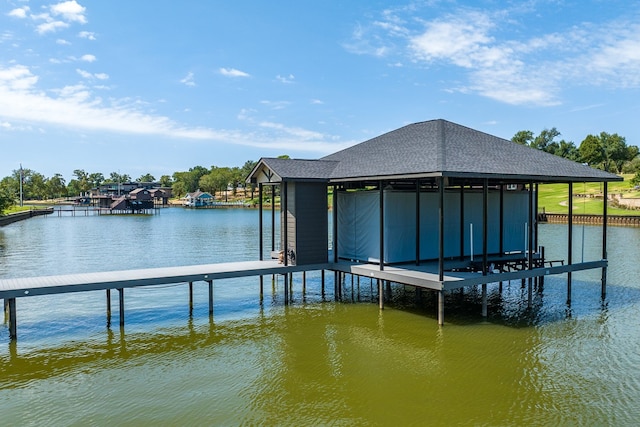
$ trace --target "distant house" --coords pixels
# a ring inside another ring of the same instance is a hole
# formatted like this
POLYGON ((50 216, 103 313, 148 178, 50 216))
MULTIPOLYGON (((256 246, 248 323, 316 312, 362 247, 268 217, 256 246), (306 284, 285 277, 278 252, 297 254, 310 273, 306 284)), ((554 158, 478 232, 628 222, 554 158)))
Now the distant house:
POLYGON ((211 206, 214 200, 214 196, 207 192, 203 192, 198 190, 192 193, 188 193, 183 199, 183 206, 190 207, 204 207, 211 206))
POLYGON ((115 210, 132 210, 151 209, 157 206, 164 206, 168 205, 168 201, 172 196, 172 192, 170 187, 160 187, 161 184, 156 182, 124 182, 122 183, 105 183, 91 190, 90 199, 90 204, 97 207, 115 210))
POLYGON ((159 188, 154 188, 148 189, 151 195, 157 205, 167 205, 169 200, 172 196, 172 189, 169 187, 163 187, 159 188))

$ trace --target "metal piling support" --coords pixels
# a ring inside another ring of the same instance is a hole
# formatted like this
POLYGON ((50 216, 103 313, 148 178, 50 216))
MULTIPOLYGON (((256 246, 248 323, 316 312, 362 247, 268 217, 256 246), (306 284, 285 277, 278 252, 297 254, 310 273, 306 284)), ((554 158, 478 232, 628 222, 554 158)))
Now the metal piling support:
POLYGON ((209 305, 209 315, 212 316, 213 314, 213 283, 212 279, 207 281, 208 285, 209 305))
POLYGON ((5 309, 7 314, 9 325, 9 336, 10 340, 17 340, 17 321, 16 302, 16 298, 9 298, 5 300, 5 309))
POLYGON ((118 288, 119 298, 119 323, 120 327, 124 327, 125 322, 124 311, 124 289, 122 288, 118 288))
POLYGON ((106 289, 106 307, 107 323, 107 327, 108 329, 111 325, 111 289, 106 289))

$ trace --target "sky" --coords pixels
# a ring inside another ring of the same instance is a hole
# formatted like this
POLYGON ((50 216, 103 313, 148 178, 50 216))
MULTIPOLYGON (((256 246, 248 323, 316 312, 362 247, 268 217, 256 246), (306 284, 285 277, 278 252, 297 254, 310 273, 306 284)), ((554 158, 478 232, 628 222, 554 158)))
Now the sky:
POLYGON ((68 182, 76 168, 94 172, 127 174, 134 179, 148 173, 157 178, 197 166, 242 166, 246 161, 286 154, 293 158, 315 159, 412 123, 441 118, 507 139, 522 129, 537 133, 555 126, 561 138, 579 144, 588 134, 619 133, 631 145, 640 145, 640 2, 633 0, 555 0, 481 1, 430 0, 416 1, 353 0, 325 1, 80 0, 60 1, 0 0, 0 178, 23 166, 49 177, 59 172, 68 182))

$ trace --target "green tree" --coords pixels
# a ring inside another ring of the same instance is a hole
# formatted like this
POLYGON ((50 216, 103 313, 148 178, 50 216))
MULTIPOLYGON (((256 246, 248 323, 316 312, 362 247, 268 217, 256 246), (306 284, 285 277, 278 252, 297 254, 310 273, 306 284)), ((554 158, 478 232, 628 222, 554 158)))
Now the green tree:
POLYGON ((591 166, 600 167, 601 169, 604 164, 604 149, 599 138, 593 135, 589 134, 582 142, 579 147, 580 156, 583 162, 585 162, 591 166))
POLYGON ((182 172, 174 172, 173 177, 173 185, 174 187, 178 182, 182 183, 174 188, 174 194, 178 195, 182 195, 187 193, 196 191, 199 187, 199 182, 201 177, 209 173, 209 170, 201 166, 196 166, 188 170, 190 171, 182 172), (176 192, 175 189, 179 189, 182 191, 180 193, 176 192))
POLYGON ((105 180, 105 182, 112 183, 119 183, 119 184, 132 181, 130 175, 126 174, 121 174, 118 172, 111 172, 108 179, 105 180))
POLYGON ((46 199, 48 194, 47 181, 46 177, 42 174, 35 172, 29 177, 29 181, 25 183, 29 190, 29 199, 33 199, 40 200, 46 199))
POLYGON ((555 138, 560 135, 560 132, 554 127, 550 129, 543 129, 538 136, 536 136, 530 144, 531 147, 544 151, 546 151, 550 144, 552 144, 555 138))
POLYGON ((635 155, 637 156, 632 159, 632 160, 625 162, 622 169, 622 173, 629 174, 633 174, 639 172, 640 172, 640 156, 635 155))
POLYGON ((184 196, 188 192, 185 183, 182 181, 176 181, 171 184, 172 189, 172 194, 176 197, 180 197, 184 196))
POLYGON ((11 190, 11 189, 1 183, 0 184, 0 216, 3 215, 6 210, 15 204, 15 194, 11 190))
POLYGON ((87 179, 90 184, 92 188, 96 188, 103 184, 105 182, 105 178, 103 174, 101 173, 92 173, 88 175, 87 179))
POLYGON ((589 164, 600 169, 616 173, 620 173, 625 162, 630 161, 638 155, 638 147, 634 146, 627 146, 625 138, 615 134, 609 134, 605 132, 601 132, 598 136, 589 134, 581 144, 579 148, 581 159, 589 164))
MULTIPOLYGON (((257 161, 247 160, 244 164, 241 169, 241 174, 243 182, 245 182, 247 178, 257 164, 257 161)), ((251 199, 253 199, 256 186, 255 184, 251 183, 250 182, 249 186, 251 193, 251 199)))
POLYGON ((171 177, 168 175, 162 175, 159 181, 161 186, 164 187, 171 187, 173 182, 171 177))
POLYGON ((136 180, 139 182, 149 182, 147 183, 155 182, 155 177, 149 173, 146 174, 141 176, 136 180))
POLYGON ((76 179, 72 179, 69 183, 68 189, 68 193, 74 195, 86 192, 91 189, 91 183, 89 180, 89 174, 82 169, 77 169, 73 171, 73 175, 76 179))
POLYGON ((57 173, 55 175, 46 181, 47 190, 47 194, 48 198, 55 198, 59 197, 66 196, 67 192, 67 189, 65 181, 61 174, 57 173))
POLYGON ((549 153, 575 161, 579 161, 580 157, 580 154, 577 148, 573 142, 569 142, 562 140, 558 142, 552 141, 547 147, 545 151, 549 152, 549 153))
POLYGON ((0 187, 4 189, 7 192, 11 194, 13 199, 16 200, 19 194, 19 172, 17 178, 15 174, 5 177, 0 181, 0 187))
POLYGON ((532 131, 526 130, 520 130, 522 131, 518 131, 512 138, 511 141, 518 144, 522 145, 529 146, 534 139, 534 136, 532 131))

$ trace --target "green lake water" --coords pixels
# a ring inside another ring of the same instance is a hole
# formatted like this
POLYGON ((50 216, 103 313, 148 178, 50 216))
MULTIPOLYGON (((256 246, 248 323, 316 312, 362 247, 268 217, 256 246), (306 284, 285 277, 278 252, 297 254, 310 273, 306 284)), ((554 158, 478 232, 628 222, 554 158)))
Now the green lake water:
MULTIPOLYGON (((106 327, 104 292, 18 299, 18 343, 9 343, 7 325, 0 324, 0 425, 326 425, 339 426, 370 425, 491 425, 637 425, 640 409, 640 229, 611 227, 608 234, 610 264, 608 295, 604 303, 600 298, 599 271, 574 274, 572 306, 566 306, 566 277, 547 277, 544 287, 534 293, 533 307, 527 307, 527 292, 517 280, 504 284, 501 294, 497 284, 489 284, 489 318, 482 319, 480 288, 446 294, 445 326, 437 325, 435 296, 426 291, 417 296, 412 287, 393 286, 391 302, 380 312, 375 287, 366 279, 343 283, 343 301, 334 300, 332 274, 327 274, 326 294, 321 293, 319 272, 307 274, 306 293, 302 292, 301 276, 294 275, 293 303, 284 305, 282 281, 265 280, 265 298, 261 304, 257 277, 215 282, 214 317, 209 318, 206 283, 195 283, 194 314, 189 316, 187 284, 126 290, 126 328, 106 327)), ((0 229, 0 278, 256 259, 258 212, 253 210, 185 210, 172 207, 152 216, 51 216, 16 223, 0 229)), ((599 258, 601 228, 577 226, 574 231, 574 260, 599 258)), ((540 225, 540 240, 550 258, 566 258, 566 225, 540 225)), ((118 325, 116 300, 112 322, 118 325)), ((265 211, 265 224, 269 224, 271 214, 265 211)))

